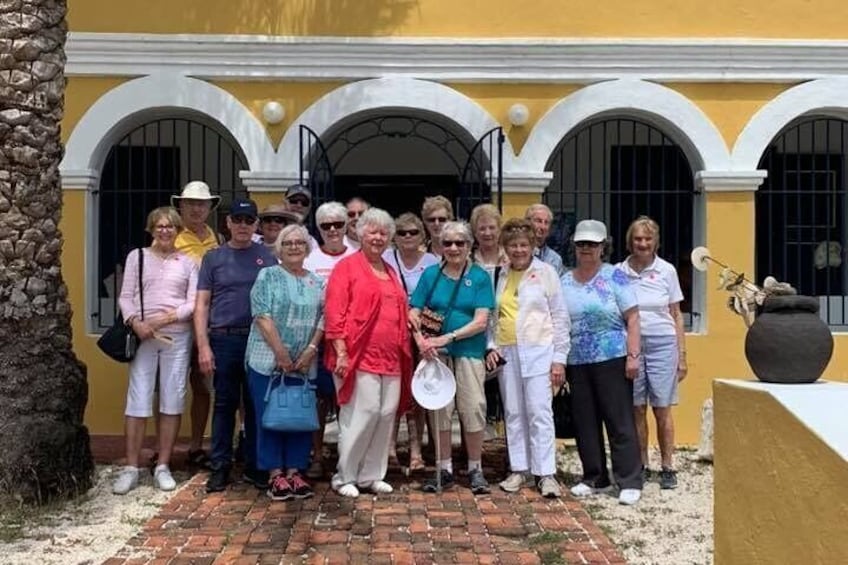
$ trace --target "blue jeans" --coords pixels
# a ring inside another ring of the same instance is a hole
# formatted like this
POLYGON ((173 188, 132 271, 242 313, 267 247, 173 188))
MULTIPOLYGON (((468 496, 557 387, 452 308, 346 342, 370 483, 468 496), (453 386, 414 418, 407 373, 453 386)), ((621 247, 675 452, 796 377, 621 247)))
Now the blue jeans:
POLYGON ((256 439, 255 420, 252 400, 247 389, 244 361, 248 336, 232 335, 210 335, 210 345, 215 359, 215 370, 213 379, 214 389, 214 402, 212 420, 212 465, 214 469, 228 468, 232 467, 233 449, 233 439, 236 419, 235 414, 244 398, 245 439, 244 450, 245 463, 248 468, 254 468, 256 459, 256 439))
POLYGON ((305 470, 308 464, 310 452, 312 445, 312 432, 281 432, 264 429, 261 424, 265 396, 271 376, 259 373, 249 367, 247 378, 250 392, 255 411, 256 447, 256 466, 258 470, 269 471, 275 469, 285 470, 290 469, 305 470))

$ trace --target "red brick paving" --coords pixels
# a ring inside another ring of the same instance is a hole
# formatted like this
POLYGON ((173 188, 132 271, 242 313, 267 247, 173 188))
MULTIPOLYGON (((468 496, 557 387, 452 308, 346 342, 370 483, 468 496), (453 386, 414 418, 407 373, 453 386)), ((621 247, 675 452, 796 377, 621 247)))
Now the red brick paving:
MULTIPOLYGON (((152 564, 186 565, 193 564, 324 564, 328 565, 359 564, 539 564, 548 562, 585 563, 626 563, 621 554, 591 520, 578 501, 567 494, 559 500, 544 500, 534 488, 524 488, 519 494, 506 494, 495 487, 491 495, 473 496, 461 476, 455 489, 436 495, 417 490, 426 474, 407 478, 392 469, 387 480, 397 488, 393 494, 380 496, 364 495, 350 500, 334 493, 327 482, 314 482, 316 497, 302 501, 274 502, 249 484, 234 484, 225 493, 205 494, 205 474, 195 475, 116 556, 106 561, 107 565, 152 564), (547 536, 533 541, 534 536, 547 532, 547 536)), ((488 443, 484 460, 486 475, 493 483, 502 476, 503 446, 488 443)))

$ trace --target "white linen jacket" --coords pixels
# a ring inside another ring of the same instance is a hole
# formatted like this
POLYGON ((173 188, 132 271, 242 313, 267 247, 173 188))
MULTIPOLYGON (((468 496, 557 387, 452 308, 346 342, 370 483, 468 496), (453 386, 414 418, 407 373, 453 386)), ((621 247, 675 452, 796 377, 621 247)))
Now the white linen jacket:
MULTIPOLYGON (((549 373, 553 362, 565 365, 570 348, 570 334, 571 324, 559 277, 553 267, 537 258, 533 258, 532 262, 522 276, 518 286, 518 317, 516 330, 517 348, 520 364, 521 376, 530 377, 549 373)), ((497 349, 496 337, 500 301, 506 285, 508 272, 505 268, 497 282, 495 291, 496 299, 496 306, 490 318, 487 333, 488 345, 489 349, 497 349)))

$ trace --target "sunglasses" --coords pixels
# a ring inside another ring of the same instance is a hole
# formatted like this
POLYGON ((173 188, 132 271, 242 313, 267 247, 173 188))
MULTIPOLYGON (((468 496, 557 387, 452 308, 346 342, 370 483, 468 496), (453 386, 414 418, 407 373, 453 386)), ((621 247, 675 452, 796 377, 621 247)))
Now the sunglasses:
POLYGON ((579 242, 575 242, 575 246, 579 248, 594 248, 600 246, 601 244, 600 242, 582 241, 577 241, 579 242))
POLYGON ((266 216, 260 219, 264 223, 275 223, 287 225, 291 222, 289 219, 282 216, 266 216))
POLYGON ((467 242, 463 240, 450 240, 442 242, 443 248, 448 248, 452 247, 463 248, 467 245, 467 242))
POLYGON ((364 211, 349 211, 348 210, 347 215, 351 219, 360 217, 363 215, 364 211))
POLYGON ((429 223, 445 223, 448 221, 448 217, 430 217, 425 220, 429 223))
POLYGON ((257 219, 251 216, 239 215, 231 216, 230 219, 233 224, 242 225, 253 225, 257 219))
POLYGON ((298 197, 288 198, 288 202, 302 206, 309 206, 310 202, 308 199, 298 197))
POLYGON ((341 221, 334 222, 327 222, 319 224, 320 229, 324 231, 329 231, 332 229, 337 230, 341 230, 345 227, 345 222, 341 221))
POLYGON ((176 229, 174 225, 156 225, 154 229, 159 232, 171 231, 176 229))
POLYGON ((416 236, 420 234, 420 230, 416 229, 399 229, 397 230, 396 231, 396 235, 401 237, 408 236, 416 236))

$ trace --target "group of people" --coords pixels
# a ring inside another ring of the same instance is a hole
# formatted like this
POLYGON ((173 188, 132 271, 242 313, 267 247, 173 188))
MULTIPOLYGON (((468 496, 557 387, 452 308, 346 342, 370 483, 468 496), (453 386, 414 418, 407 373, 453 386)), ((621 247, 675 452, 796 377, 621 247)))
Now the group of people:
MULTIPOLYGON (((610 489, 614 479, 623 505, 638 502, 647 470, 647 404, 654 409, 662 455, 661 488, 677 486, 672 464, 674 440, 670 407, 677 402, 677 386, 686 371, 680 287, 674 267, 657 256, 659 226, 647 216, 636 219, 625 234, 629 256, 617 267, 608 263, 610 238, 602 221, 579 221, 572 237, 577 265, 566 272, 560 256, 545 244, 552 222, 552 212, 542 204, 531 205, 524 217, 505 220, 491 203, 475 207, 468 223, 454 219, 451 202, 442 196, 425 198, 420 217, 408 212, 396 218, 360 199, 322 204, 314 213, 319 242, 304 225, 313 201, 305 186, 291 187, 284 202, 259 211, 251 200, 234 200, 226 218, 230 239, 221 243, 203 224, 218 200, 204 183, 194 181, 172 200, 176 208, 156 208, 147 219, 152 246, 128 254, 120 301, 121 313, 143 341, 130 367, 126 414, 127 466, 119 473, 112 490, 125 494, 137 484, 145 419, 150 416, 157 375, 159 380, 159 445, 153 480, 160 489, 174 489, 169 463, 183 408, 188 374, 196 404, 215 390, 207 492, 223 491, 231 480, 236 413, 243 416, 245 477, 276 501, 313 496, 309 479, 324 476, 323 424, 330 409, 338 405, 338 463, 330 483, 341 496, 356 497, 364 490, 380 495, 394 490, 385 480, 389 463, 397 460, 395 445, 399 417, 407 417, 410 471, 425 469, 422 448, 425 426, 438 441, 437 478, 422 482, 427 493, 456 486, 451 441, 452 415, 458 411, 467 459, 467 485, 475 495, 491 491, 481 463, 484 432, 491 411, 492 385, 498 389, 504 415, 510 472, 498 485, 507 492, 517 492, 531 480, 545 498, 561 495, 556 473, 553 395, 559 387, 569 386, 583 478, 570 492, 581 497, 610 489), (317 391, 318 432, 280 432, 262 427, 262 414, 269 385, 278 377, 281 383, 310 381, 317 391), (456 395, 438 414, 420 409, 411 396, 411 375, 420 359, 440 359, 455 375, 456 395), (612 478, 607 467, 604 428, 611 448, 612 478), (140 260, 146 261, 138 287, 140 260)), ((191 459, 199 461, 205 414, 193 408, 191 459)))

